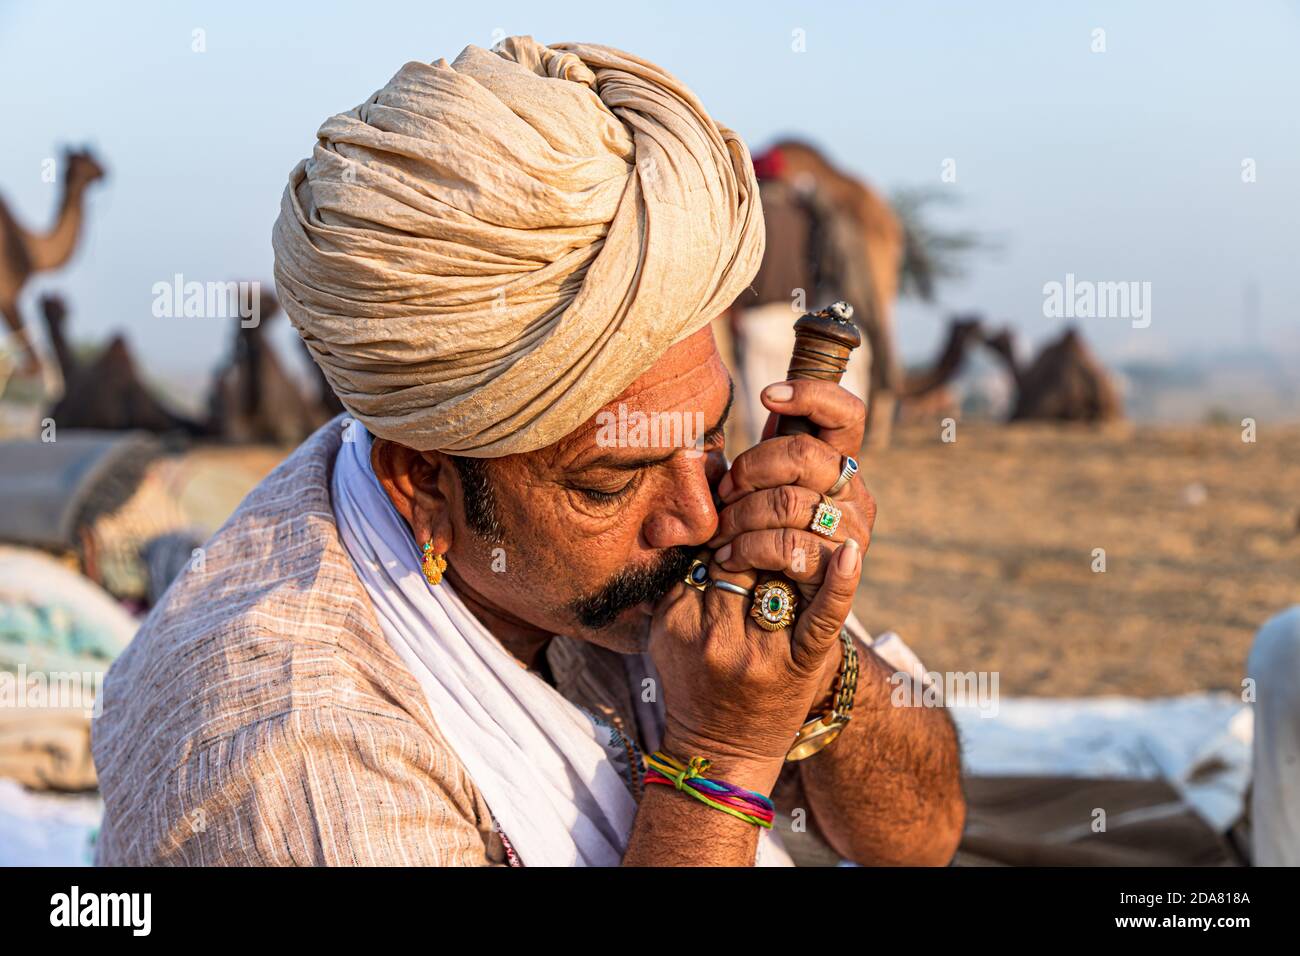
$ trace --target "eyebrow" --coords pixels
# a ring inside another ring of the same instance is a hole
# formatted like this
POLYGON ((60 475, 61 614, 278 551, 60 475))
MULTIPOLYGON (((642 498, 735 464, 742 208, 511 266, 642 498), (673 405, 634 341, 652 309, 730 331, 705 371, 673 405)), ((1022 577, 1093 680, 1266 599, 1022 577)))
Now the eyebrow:
MULTIPOLYGON (((607 455, 599 456, 581 466, 579 472, 592 468, 606 468, 623 471, 632 471, 664 463, 672 459, 681 449, 669 449, 667 454, 651 458, 627 459, 607 455)), ((701 435, 703 442, 707 443, 721 436, 733 406, 734 400, 734 381, 729 377, 729 390, 727 402, 718 420, 701 435)))

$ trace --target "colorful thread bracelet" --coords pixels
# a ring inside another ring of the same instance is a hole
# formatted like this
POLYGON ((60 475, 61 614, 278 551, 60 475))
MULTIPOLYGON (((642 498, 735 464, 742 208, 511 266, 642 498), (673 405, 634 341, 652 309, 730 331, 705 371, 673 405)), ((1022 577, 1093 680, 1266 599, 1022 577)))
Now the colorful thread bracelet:
POLYGON ((747 790, 719 780, 713 780, 704 776, 712 762, 702 757, 693 757, 687 766, 661 751, 657 751, 646 758, 647 771, 643 783, 669 785, 708 805, 754 825, 770 829, 774 819, 774 805, 770 799, 756 792, 747 790))

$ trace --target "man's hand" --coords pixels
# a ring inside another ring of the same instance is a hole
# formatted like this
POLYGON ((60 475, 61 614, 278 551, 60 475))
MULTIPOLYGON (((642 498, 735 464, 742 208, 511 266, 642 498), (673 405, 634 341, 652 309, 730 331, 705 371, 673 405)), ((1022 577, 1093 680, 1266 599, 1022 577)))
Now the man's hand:
MULTIPOLYGON (((704 755, 722 754, 763 779, 779 766, 812 705, 823 696, 839 666, 838 635, 850 611, 875 515, 875 502, 857 476, 834 499, 844 516, 831 539, 810 530, 815 507, 840 476, 844 455, 856 452, 866 423, 863 402, 836 384, 815 381, 795 381, 769 386, 762 398, 773 413, 807 417, 818 429, 816 435, 769 438, 738 456, 717 487, 723 504, 710 576, 753 588, 761 572, 777 572, 795 581, 804 595, 790 639, 761 630, 748 616, 750 600, 714 587, 701 595, 684 586, 659 609, 650 648, 665 684, 668 739, 701 748, 704 755)), ((765 432, 770 435, 776 425, 773 415, 765 432)))
MULTIPOLYGON (((817 427, 817 434, 768 438, 737 456, 717 490, 725 506, 719 516, 719 529, 708 545, 715 550, 715 559, 726 571, 741 572, 759 569, 780 572, 798 584, 807 599, 817 590, 837 543, 852 539, 867 551, 876 514, 876 502, 857 475, 832 500, 843 514, 837 531, 829 538, 811 530, 814 513, 823 496, 839 479, 844 457, 858 454, 865 424, 865 405, 839 385, 818 381, 792 381, 771 386, 763 392, 763 403, 776 414, 806 417, 817 427)), ((776 416, 769 418, 764 434, 771 437, 776 416)))
MULTIPOLYGON (((838 635, 851 607, 861 568, 861 551, 854 542, 847 542, 825 569, 823 584, 792 628, 768 633, 749 619, 750 599, 711 586, 703 594, 683 584, 677 585, 656 610, 649 646, 662 681, 666 718, 663 750, 684 761, 699 755, 712 760, 711 776, 766 795, 770 794, 784 764, 784 757, 819 688, 829 650, 838 645, 838 635)), ((663 786, 646 787, 623 861, 625 865, 753 865, 758 836, 756 827, 663 786)), ((710 568, 713 578, 752 588, 755 576, 729 573, 714 564, 710 568)))
MULTIPOLYGON (((717 532, 708 545, 715 549, 715 560, 725 570, 741 572, 757 569, 780 572, 798 585, 807 601, 819 586, 837 543, 854 540, 865 554, 869 546, 877 505, 858 474, 832 500, 843 514, 837 531, 829 538, 811 530, 813 515, 824 494, 839 479, 844 457, 858 454, 865 426, 865 405, 841 386, 826 382, 799 380, 771 385, 762 395, 764 403, 774 414, 767 421, 762 442, 738 455, 717 489, 724 504, 717 532), (817 428, 817 434, 773 438, 777 414, 807 417, 817 428)), ((828 693, 839 667, 841 655, 834 650, 826 658, 816 700, 828 693)))
MULTIPOLYGON (((866 647, 859 647, 861 667, 853 719, 833 745, 797 765, 799 789, 820 834, 845 858, 872 864, 942 865, 951 858, 962 831, 965 807, 960 788, 960 756, 955 732, 946 710, 893 707, 891 669, 866 647)), ((810 530, 814 509, 839 476, 843 455, 857 455, 865 421, 863 404, 842 388, 825 382, 795 381, 768 387, 762 401, 774 413, 808 417, 818 429, 814 436, 774 437, 775 419, 769 418, 763 442, 738 456, 717 490, 724 504, 716 537, 711 542, 722 568, 739 573, 759 569, 782 572, 805 589, 821 582, 834 543, 810 530)), ((867 548, 876 513, 875 502, 857 475, 833 500, 844 514, 833 540, 854 538, 867 548)), ((823 690, 831 687, 840 655, 829 655, 822 674, 823 690)))
MULTIPOLYGON (((657 609, 649 647, 662 680, 666 718, 664 749, 683 760, 702 755, 713 761, 717 776, 765 794, 770 793, 788 750, 811 705, 820 696, 828 654, 838 646, 838 635, 851 609, 861 570, 861 551, 851 540, 840 547, 825 568, 821 585, 808 605, 800 608, 793 628, 770 632, 759 627, 748 614, 753 600, 712 586, 702 594, 684 584, 677 586, 657 609)), ((727 572, 715 563, 710 566, 711 577, 752 589, 756 575, 727 572)))
MULTIPOLYGON (((697 755, 712 758, 716 777, 769 794, 795 734, 830 685, 839 666, 839 633, 851 609, 876 513, 875 501, 857 476, 833 499, 843 518, 831 539, 810 530, 816 506, 839 478, 845 455, 857 455, 865 424, 864 404, 845 390, 826 382, 796 381, 771 386, 762 399, 773 413, 807 417, 818 429, 812 436, 772 437, 776 421, 769 419, 764 442, 738 456, 716 489, 722 504, 710 577, 753 588, 761 572, 781 574, 794 581, 804 594, 793 631, 765 632, 747 617, 751 601, 713 587, 703 594, 680 584, 656 610, 650 649, 662 679, 667 721, 664 749, 683 760, 697 755)), ((751 864, 757 835, 753 828, 661 787, 651 787, 642 801, 625 864, 751 864)), ((843 817, 826 828, 837 849, 851 858, 872 859, 877 842, 899 833, 899 822, 861 795, 874 774, 894 778, 906 768, 872 761, 878 754, 853 740, 883 729, 872 718, 867 733, 837 744, 858 775, 850 783, 835 777, 840 793, 830 798, 818 779, 810 789, 814 809, 843 817)), ((871 696, 872 711, 887 683, 878 681, 858 693, 871 696)), ((837 763, 820 754, 803 764, 817 763, 834 775, 837 763)))

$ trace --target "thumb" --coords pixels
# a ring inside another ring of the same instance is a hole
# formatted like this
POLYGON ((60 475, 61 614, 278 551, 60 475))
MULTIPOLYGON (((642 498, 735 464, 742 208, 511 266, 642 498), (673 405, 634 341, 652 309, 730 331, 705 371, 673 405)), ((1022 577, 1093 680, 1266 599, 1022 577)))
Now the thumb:
POLYGON ((821 586, 809 606, 799 618, 796 626, 792 654, 795 665, 810 672, 820 667, 825 656, 838 640, 841 629, 851 610, 861 571, 861 550, 856 540, 849 538, 833 555, 821 586))

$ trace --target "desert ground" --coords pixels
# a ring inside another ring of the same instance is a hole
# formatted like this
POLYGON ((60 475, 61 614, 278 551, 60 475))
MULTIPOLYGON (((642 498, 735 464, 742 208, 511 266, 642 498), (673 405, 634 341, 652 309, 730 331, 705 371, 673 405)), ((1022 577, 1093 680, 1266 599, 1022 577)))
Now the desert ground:
POLYGON ((1126 695, 1161 696, 1203 689, 1238 690, 1253 633, 1264 620, 1300 599, 1300 425, 1259 423, 1253 444, 1242 441, 1242 428, 1221 425, 1111 427, 1017 426, 962 422, 950 444, 941 440, 940 425, 902 429, 889 451, 864 456, 863 473, 880 506, 856 611, 869 630, 897 630, 932 671, 998 671, 1002 694, 1040 696, 1126 695), (1105 571, 1094 571, 1094 549, 1104 549, 1105 571))

